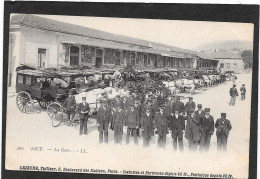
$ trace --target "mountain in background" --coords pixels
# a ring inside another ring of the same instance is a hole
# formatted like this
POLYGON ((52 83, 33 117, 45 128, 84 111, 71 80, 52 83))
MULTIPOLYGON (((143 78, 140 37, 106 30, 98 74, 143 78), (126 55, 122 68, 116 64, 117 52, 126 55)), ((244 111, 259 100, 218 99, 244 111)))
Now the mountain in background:
POLYGON ((217 49, 220 50, 229 50, 234 51, 253 50, 253 42, 247 41, 241 41, 237 40, 231 41, 231 40, 229 41, 219 41, 211 43, 207 43, 207 44, 201 46, 194 49, 196 51, 204 51, 217 49))

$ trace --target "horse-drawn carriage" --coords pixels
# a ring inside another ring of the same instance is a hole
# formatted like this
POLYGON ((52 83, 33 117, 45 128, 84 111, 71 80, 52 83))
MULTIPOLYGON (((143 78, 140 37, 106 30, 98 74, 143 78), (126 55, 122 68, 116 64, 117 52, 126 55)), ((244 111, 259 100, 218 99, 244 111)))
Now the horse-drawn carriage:
MULTIPOLYGON (((17 69, 16 91, 17 95, 16 99, 16 103, 19 110, 24 113, 33 113, 37 111, 37 102, 42 109, 47 109, 47 114, 52 120, 53 126, 58 126, 62 122, 65 115, 65 110, 64 102, 69 95, 69 91, 74 91, 74 95, 76 95, 83 91, 86 91, 85 86, 82 86, 80 82, 76 80, 81 77, 85 77, 83 72, 77 71, 61 71, 63 70, 56 71, 45 69, 35 69, 29 68, 27 69, 17 69)), ((77 121, 77 114, 74 121, 77 121)), ((96 110, 95 106, 92 111, 96 110)), ((93 116, 96 112, 92 112, 93 116)), ((97 104, 94 105, 97 106, 97 104)))

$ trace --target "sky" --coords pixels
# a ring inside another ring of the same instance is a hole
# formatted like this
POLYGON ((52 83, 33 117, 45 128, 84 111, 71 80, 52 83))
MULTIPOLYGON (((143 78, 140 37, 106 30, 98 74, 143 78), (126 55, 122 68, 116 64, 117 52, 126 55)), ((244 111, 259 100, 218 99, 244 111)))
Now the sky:
POLYGON ((75 16, 68 16, 46 15, 39 15, 39 16, 55 20, 57 20, 69 23, 83 26, 117 34, 138 38, 155 42, 161 43, 191 50, 193 50, 199 47, 208 43, 225 40, 237 40, 248 41, 253 42, 253 24, 245 23, 236 23, 201 21, 191 21, 169 20, 140 19, 128 18, 117 18, 97 17, 75 16))

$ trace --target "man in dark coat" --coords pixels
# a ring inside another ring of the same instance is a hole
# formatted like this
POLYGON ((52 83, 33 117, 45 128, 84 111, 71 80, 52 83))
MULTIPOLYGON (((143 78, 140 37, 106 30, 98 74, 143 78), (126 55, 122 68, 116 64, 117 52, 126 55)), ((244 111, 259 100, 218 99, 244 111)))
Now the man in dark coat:
POLYGON ((220 150, 226 151, 227 149, 227 141, 229 134, 229 132, 232 128, 230 121, 227 119, 226 118, 226 113, 221 113, 221 118, 217 119, 216 123, 215 124, 216 129, 217 129, 216 133, 217 139, 217 149, 220 150))
POLYGON ((112 123, 113 127, 112 127, 114 130, 114 137, 115 143, 121 143, 123 132, 123 128, 125 121, 125 112, 122 107, 122 104, 118 102, 117 105, 117 106, 112 118, 112 123))
POLYGON ((145 147, 149 146, 149 143, 153 134, 153 129, 154 125, 153 123, 154 121, 153 116, 151 110, 151 108, 147 107, 144 113, 142 113, 141 120, 141 125, 143 140, 143 146, 145 147))
POLYGON ((71 90, 69 91, 69 95, 66 99, 63 105, 64 107, 65 105, 66 113, 68 114, 68 118, 71 122, 73 119, 75 114, 76 102, 75 97, 72 95, 74 94, 73 90, 71 90))
POLYGON ((193 97, 189 97, 189 101, 185 104, 185 108, 186 114, 190 116, 195 110, 196 106, 195 102, 193 101, 193 97))
MULTIPOLYGON (((142 112, 142 108, 141 103, 138 97, 136 97, 134 103, 134 107, 138 114, 138 119, 140 119, 142 112)), ((138 128, 136 132, 137 132, 137 136, 140 137, 140 135, 138 134, 140 134, 139 130, 141 126, 140 122, 138 128)))
POLYGON ((198 108, 194 113, 194 117, 195 117, 198 124, 201 124, 202 120, 203 116, 204 118, 205 112, 202 108, 202 104, 198 104, 197 107, 198 108))
POLYGON ((163 91, 162 90, 160 94, 157 98, 157 103, 159 106, 164 104, 165 102, 166 97, 165 96, 163 91))
POLYGON ((102 107, 99 108, 97 115, 97 119, 99 135, 99 142, 102 143, 104 138, 104 142, 107 143, 108 143, 108 135, 109 123, 111 123, 112 118, 111 120, 112 115, 111 117, 111 111, 109 107, 108 109, 107 102, 105 101, 103 101, 103 103, 102 107))
POLYGON ((232 88, 231 87, 229 91, 230 95, 230 98, 231 96, 229 105, 231 106, 231 105, 235 106, 236 98, 238 95, 237 88, 236 90, 236 85, 234 84, 232 88))
POLYGON ((242 84, 242 87, 240 89, 241 95, 241 99, 242 101, 245 100, 245 96, 246 92, 245 84, 242 84))
POLYGON ((200 134, 201 122, 200 117, 196 116, 195 112, 190 115, 192 116, 187 116, 187 121, 185 135, 185 139, 186 137, 189 141, 189 146, 190 150, 195 151, 196 151, 200 140, 201 132, 200 134))
POLYGON ((87 134, 87 127, 88 117, 90 110, 89 104, 86 101, 86 97, 82 97, 82 103, 80 103, 78 107, 80 120, 80 128, 79 135, 82 135, 83 132, 86 136, 87 134))
POLYGON ((176 101, 173 105, 173 111, 177 110, 178 112, 179 110, 179 114, 182 115, 184 112, 185 108, 184 107, 184 103, 180 101, 180 97, 178 95, 176 98, 176 101))
POLYGON ((139 126, 140 121, 139 123, 138 112, 135 110, 134 105, 135 104, 131 104, 130 107, 131 108, 127 110, 126 115, 126 124, 127 128, 126 143, 127 144, 129 143, 130 133, 134 136, 134 143, 137 144, 138 144, 137 134, 137 130, 139 126))
POLYGON ((164 107, 162 104, 160 107, 160 111, 155 114, 155 126, 157 131, 158 137, 158 147, 160 147, 164 148, 166 143, 166 137, 168 126, 168 121, 166 115, 164 111, 164 107))
POLYGON ((185 135, 184 135, 185 137, 188 141, 189 146, 189 150, 192 151, 193 149, 193 142, 194 144, 193 140, 193 136, 192 133, 193 133, 191 124, 192 122, 193 117, 194 119, 194 114, 193 112, 190 116, 188 115, 185 117, 186 121, 187 121, 185 131, 185 135))
POLYGON ((183 132, 185 129, 185 121, 184 117, 180 115, 178 110, 175 110, 175 114, 169 116, 169 127, 171 131, 173 140, 173 147, 176 152, 177 148, 177 141, 178 139, 179 146, 179 150, 182 151, 183 151, 183 132))
POLYGON ((205 108, 205 114, 202 119, 201 126, 201 131, 200 146, 200 150, 201 152, 205 150, 206 151, 210 150, 209 149, 211 136, 213 135, 214 129, 214 120, 213 116, 209 114, 210 112, 210 108, 205 108))

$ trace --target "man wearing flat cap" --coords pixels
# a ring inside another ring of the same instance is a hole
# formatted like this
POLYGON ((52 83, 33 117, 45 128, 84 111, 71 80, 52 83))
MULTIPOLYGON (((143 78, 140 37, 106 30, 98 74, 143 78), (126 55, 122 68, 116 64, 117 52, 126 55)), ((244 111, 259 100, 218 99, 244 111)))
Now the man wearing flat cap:
POLYGON ((185 108, 186 114, 190 116, 195 110, 196 106, 195 102, 193 101, 193 97, 189 97, 189 101, 185 104, 185 108))
POLYGON ((230 101, 229 105, 231 106, 231 105, 235 106, 236 98, 238 95, 237 88, 236 90, 236 85, 234 84, 232 88, 231 87, 229 92, 230 94, 231 99, 230 97, 230 101))
POLYGON ((127 145, 129 142, 130 134, 134 136, 134 143, 137 144, 138 144, 137 134, 137 130, 139 126, 139 120, 138 113, 135 109, 135 107, 133 103, 131 104, 130 105, 130 109, 127 110, 126 115, 126 124, 127 128, 126 143, 127 145))
POLYGON ((165 148, 166 140, 166 136, 168 128, 168 121, 166 115, 164 111, 164 107, 162 104, 159 108, 160 110, 155 115, 155 121, 154 121, 158 136, 158 147, 165 148))
POLYGON ((216 123, 215 124, 216 129, 217 129, 216 133, 217 139, 217 149, 221 151, 221 150, 226 151, 227 149, 227 141, 229 134, 229 133, 232 128, 230 121, 227 119, 226 118, 226 113, 221 113, 221 118, 217 119, 216 123))
POLYGON ((74 91, 72 88, 69 92, 69 95, 66 99, 63 105, 64 107, 65 105, 66 113, 68 114, 68 118, 71 122, 72 121, 75 115, 76 101, 74 95, 73 97, 74 93, 74 91))
POLYGON ((209 149, 211 137, 214 131, 214 119, 212 115, 210 115, 210 108, 205 108, 205 114, 202 118, 201 126, 201 130, 200 147, 200 151, 202 152, 204 151, 208 151, 209 149))
POLYGON ((87 126, 88 118, 90 110, 89 104, 86 101, 86 97, 82 97, 82 103, 80 103, 78 107, 80 120, 80 128, 79 135, 82 135, 83 132, 86 136, 87 134, 87 126))
POLYGON ((245 84, 242 84, 242 87, 240 89, 241 95, 241 99, 242 101, 245 100, 245 96, 246 92, 245 84))

